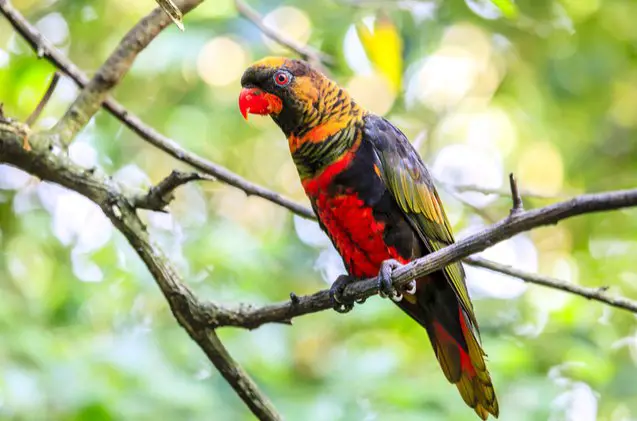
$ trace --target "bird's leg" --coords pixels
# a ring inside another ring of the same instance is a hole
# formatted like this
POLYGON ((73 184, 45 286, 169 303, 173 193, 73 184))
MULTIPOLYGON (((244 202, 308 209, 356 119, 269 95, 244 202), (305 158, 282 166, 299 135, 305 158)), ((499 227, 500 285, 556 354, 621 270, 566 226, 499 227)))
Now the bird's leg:
POLYGON ((354 306, 354 302, 346 302, 342 297, 344 290, 347 285, 355 280, 353 277, 346 275, 340 275, 334 282, 331 287, 329 293, 332 300, 334 310, 340 313, 346 313, 352 310, 354 306))
POLYGON ((378 288, 379 294, 383 299, 388 297, 395 302, 400 302, 404 296, 393 286, 392 277, 392 272, 396 269, 402 266, 397 260, 389 259, 382 262, 379 277, 380 278, 378 288))

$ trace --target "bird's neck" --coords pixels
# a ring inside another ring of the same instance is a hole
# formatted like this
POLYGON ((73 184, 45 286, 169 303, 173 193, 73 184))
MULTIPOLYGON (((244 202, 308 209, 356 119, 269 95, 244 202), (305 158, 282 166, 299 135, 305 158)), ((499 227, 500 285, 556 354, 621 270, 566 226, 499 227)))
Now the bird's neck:
POLYGON ((288 141, 291 154, 300 176, 302 180, 312 178, 328 166, 336 162, 358 146, 362 137, 362 125, 364 110, 353 101, 346 92, 336 86, 324 95, 320 95, 318 99, 313 105, 306 118, 306 123, 296 130, 288 135, 288 141))

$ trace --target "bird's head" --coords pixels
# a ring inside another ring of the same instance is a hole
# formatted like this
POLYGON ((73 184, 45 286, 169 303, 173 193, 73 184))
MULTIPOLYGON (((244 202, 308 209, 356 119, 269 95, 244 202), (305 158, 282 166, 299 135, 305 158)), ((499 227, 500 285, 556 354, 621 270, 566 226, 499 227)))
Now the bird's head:
POLYGON ((270 115, 287 135, 320 119, 321 105, 322 101, 321 94, 327 91, 334 83, 304 61, 279 57, 268 57, 257 62, 250 66, 244 73, 241 80, 242 89, 239 99, 239 109, 246 120, 249 114, 270 115))

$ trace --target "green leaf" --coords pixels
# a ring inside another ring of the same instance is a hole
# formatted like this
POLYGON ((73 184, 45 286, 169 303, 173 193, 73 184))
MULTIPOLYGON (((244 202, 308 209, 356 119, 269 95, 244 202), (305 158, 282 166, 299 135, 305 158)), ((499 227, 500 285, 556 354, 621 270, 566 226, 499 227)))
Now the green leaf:
POLYGON ((513 0, 491 0, 494 5, 499 9, 506 18, 512 19, 518 17, 519 13, 519 9, 513 0))

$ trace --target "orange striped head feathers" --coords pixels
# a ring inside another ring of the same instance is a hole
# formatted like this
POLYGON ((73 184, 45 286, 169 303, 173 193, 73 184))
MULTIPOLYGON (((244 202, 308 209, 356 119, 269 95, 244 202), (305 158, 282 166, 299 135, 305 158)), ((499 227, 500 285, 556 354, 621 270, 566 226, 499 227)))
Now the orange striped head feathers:
POLYGON ((249 114, 270 115, 287 136, 312 127, 322 123, 326 116, 325 97, 328 92, 340 94, 349 103, 349 97, 333 82, 305 61, 280 57, 270 57, 258 61, 245 70, 241 80, 242 89, 239 99, 239 108, 245 119, 249 114))

